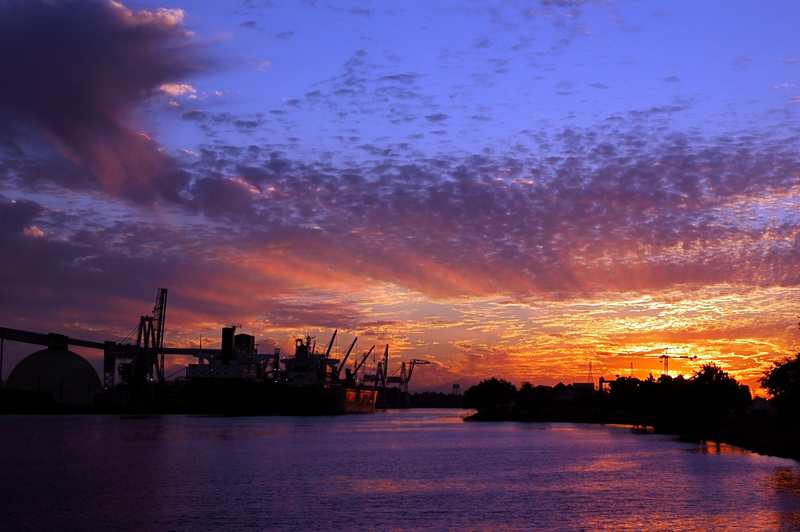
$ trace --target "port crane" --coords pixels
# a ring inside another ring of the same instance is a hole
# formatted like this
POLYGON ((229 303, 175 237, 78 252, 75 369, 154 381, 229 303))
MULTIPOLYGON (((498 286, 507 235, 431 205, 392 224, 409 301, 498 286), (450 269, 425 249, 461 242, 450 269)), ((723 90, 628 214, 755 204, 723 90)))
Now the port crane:
POLYGON ((374 349, 376 345, 373 345, 369 350, 368 352, 364 354, 361 360, 361 361, 356 364, 355 363, 354 369, 352 374, 354 379, 355 378, 356 378, 358 372, 362 366, 374 349))
POLYGON ((419 359, 412 359, 407 367, 405 362, 401 362, 400 372, 400 376, 392 376, 387 378, 387 383, 398 383, 401 393, 408 393, 408 384, 411 379, 415 365, 423 365, 430 364, 430 361, 419 359))
MULTIPOLYGON (((663 375, 669 375, 669 359, 682 359, 695 360, 699 357, 695 356, 683 355, 676 355, 662 354, 658 356, 659 360, 663 363, 663 375)), ((651 357, 655 357, 656 355, 645 354, 640 356, 651 357)))
POLYGON ((336 369, 336 378, 338 379, 344 366, 348 359, 354 347, 358 337, 355 337, 348 349, 341 363, 336 369))
POLYGON ((698 358, 697 356, 677 355, 672 356, 664 354, 658 358, 663 361, 664 367, 664 374, 668 376, 669 366, 669 362, 670 358, 679 358, 683 359, 694 360, 698 358))
POLYGON ((386 368, 388 368, 389 344, 386 344, 383 360, 378 362, 377 369, 375 374, 365 374, 362 380, 365 382, 374 382, 376 386, 384 388, 386 387, 387 379, 387 373, 386 368))
POLYGON ((400 393, 408 394, 408 385, 413 374, 414 366, 419 365, 431 364, 429 361, 420 359, 413 359, 407 364, 403 360, 399 369, 399 375, 393 375, 389 376, 387 370, 388 366, 389 346, 388 343, 385 348, 383 360, 378 363, 376 374, 369 374, 364 376, 364 382, 374 382, 376 386, 385 388, 390 384, 398 384, 400 393))
MULTIPOLYGON (((124 383, 136 388, 157 383, 162 385, 165 381, 164 372, 164 355, 197 355, 198 348, 176 348, 164 347, 165 325, 168 292, 166 288, 159 288, 152 314, 141 316, 138 324, 121 344, 112 341, 100 342, 77 339, 54 333, 44 334, 0 327, 0 359, 2 355, 2 341, 7 340, 46 346, 51 349, 66 350, 70 346, 79 346, 104 351, 103 371, 103 382, 106 389, 115 388, 115 376, 118 371, 124 383)), ((219 350, 204 350, 208 352, 219 352, 219 350)))
POLYGON ((127 349, 113 357, 106 356, 104 364, 104 384, 106 388, 113 388, 115 370, 118 369, 124 381, 131 384, 140 383, 150 380, 163 384, 164 380, 164 352, 163 347, 167 299, 168 292, 166 288, 159 288, 152 314, 141 316, 138 325, 130 335, 122 342, 127 349), (116 358, 129 358, 130 362, 123 362, 116 369, 114 362, 116 358), (136 334, 136 343, 132 345, 128 343, 136 334))

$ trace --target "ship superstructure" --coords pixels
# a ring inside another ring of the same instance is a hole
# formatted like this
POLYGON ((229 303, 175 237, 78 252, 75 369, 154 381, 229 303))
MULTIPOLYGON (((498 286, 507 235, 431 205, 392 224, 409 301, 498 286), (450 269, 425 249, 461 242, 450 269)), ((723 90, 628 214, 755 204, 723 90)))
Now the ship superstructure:
POLYGON ((339 373, 358 339, 354 339, 342 361, 329 357, 337 332, 335 332, 324 353, 316 350, 316 342, 309 336, 297 339, 294 356, 281 359, 281 350, 276 348, 272 354, 259 354, 254 335, 235 334, 236 327, 227 327, 222 329, 222 345, 220 350, 201 350, 196 353, 198 363, 188 364, 185 377, 178 380, 184 387, 183 400, 187 411, 300 415, 365 413, 374 412, 378 391, 358 384, 352 379, 339 379, 339 373))
POLYGON ((254 336, 246 334, 235 334, 236 326, 222 328, 221 348, 217 350, 198 351, 194 356, 198 359, 198 363, 188 365, 186 371, 186 379, 228 379, 263 380, 276 374, 281 349, 276 348, 275 353, 270 355, 259 354, 257 345, 254 336))

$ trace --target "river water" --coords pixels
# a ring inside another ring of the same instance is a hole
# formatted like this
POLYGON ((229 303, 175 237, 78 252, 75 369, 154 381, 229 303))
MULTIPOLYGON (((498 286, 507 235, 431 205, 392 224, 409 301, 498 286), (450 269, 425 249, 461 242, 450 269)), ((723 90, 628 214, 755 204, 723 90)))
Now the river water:
POLYGON ((761 456, 732 447, 683 443, 664 436, 635 434, 628 428, 565 424, 464 423, 464 410, 413 410, 340 417, 207 417, 173 416, 126 418, 107 416, 0 416, 0 531, 34 531, 345 530, 800 530, 800 462, 761 456))

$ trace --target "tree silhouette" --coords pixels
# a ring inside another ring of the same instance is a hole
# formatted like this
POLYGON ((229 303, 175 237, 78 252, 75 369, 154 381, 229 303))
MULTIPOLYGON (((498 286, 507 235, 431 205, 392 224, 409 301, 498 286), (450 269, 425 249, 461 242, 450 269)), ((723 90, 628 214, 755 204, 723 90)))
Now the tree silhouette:
POLYGON ((464 408, 474 408, 480 411, 492 408, 496 405, 505 404, 515 400, 517 390, 515 385, 505 380, 494 377, 481 381, 478 385, 472 386, 465 391, 463 402, 464 408))
POLYGON ((750 405, 751 398, 748 386, 739 384, 738 381, 713 363, 702 366, 700 371, 696 372, 690 380, 692 391, 692 399, 696 404, 699 410, 707 416, 712 415, 717 416, 731 410, 740 410, 750 405))
POLYGON ((768 369, 760 380, 761 385, 772 395, 774 404, 783 414, 794 415, 800 414, 800 353, 793 358, 787 357, 780 361, 776 362, 768 369))
POLYGON ((713 363, 705 365, 690 378, 686 379, 682 376, 672 377, 663 375, 656 379, 651 375, 643 381, 633 377, 621 377, 610 383, 609 392, 604 399, 604 404, 611 410, 630 412, 632 423, 656 426, 659 431, 666 432, 699 433, 710 423, 715 422, 728 413, 746 408, 751 402, 749 388, 741 384, 713 363))
POLYGON ((519 390, 516 395, 516 403, 519 408, 528 414, 537 409, 549 406, 551 402, 551 397, 548 391, 540 387, 535 387, 531 382, 523 382, 519 390))

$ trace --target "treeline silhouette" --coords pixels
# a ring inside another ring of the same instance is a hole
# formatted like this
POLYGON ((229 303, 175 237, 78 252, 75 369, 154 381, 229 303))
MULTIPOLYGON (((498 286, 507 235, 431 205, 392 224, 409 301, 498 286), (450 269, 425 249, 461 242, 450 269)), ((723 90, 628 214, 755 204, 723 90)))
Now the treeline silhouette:
POLYGON ((690 377, 650 376, 643 380, 633 377, 622 377, 606 382, 603 390, 595 390, 592 384, 537 386, 525 381, 519 389, 508 381, 493 377, 467 389, 463 396, 463 407, 478 410, 469 420, 560 421, 602 423, 652 427, 657 432, 738 445, 765 453, 800 459, 800 354, 775 363, 766 371, 760 382, 773 398, 772 404, 777 410, 777 415, 772 415, 773 407, 753 411, 749 387, 741 383, 713 363, 704 365, 690 377))

